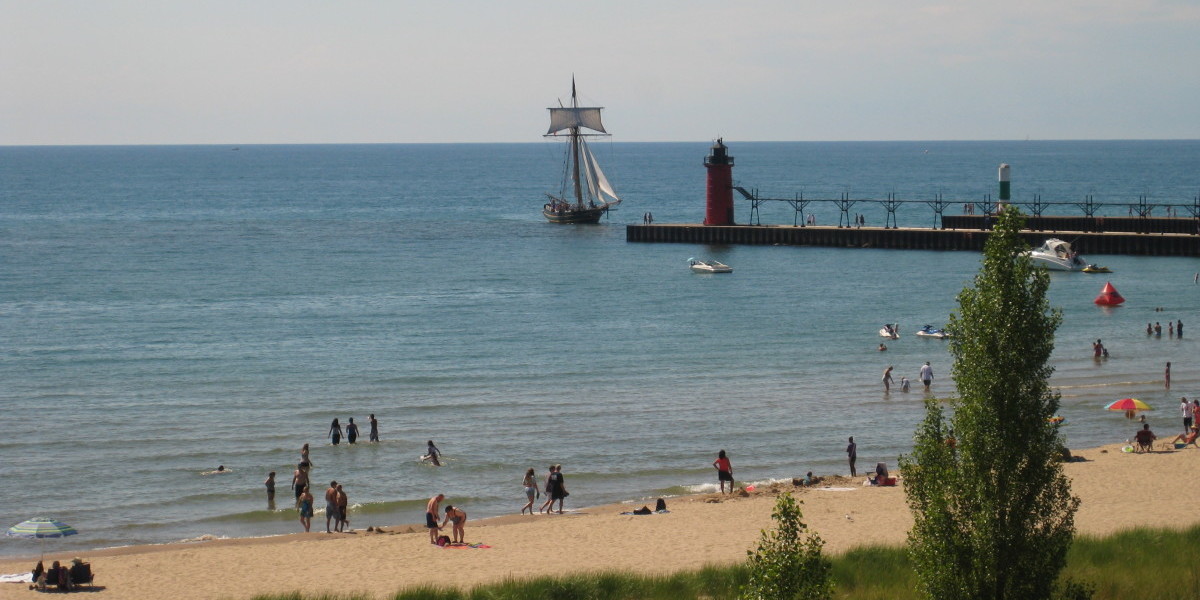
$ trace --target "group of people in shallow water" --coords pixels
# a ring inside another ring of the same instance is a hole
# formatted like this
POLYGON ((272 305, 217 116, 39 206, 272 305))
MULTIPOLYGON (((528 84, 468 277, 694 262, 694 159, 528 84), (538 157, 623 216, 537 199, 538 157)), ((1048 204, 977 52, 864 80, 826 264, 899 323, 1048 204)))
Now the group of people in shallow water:
MULTIPOLYGON (((327 436, 330 438, 333 445, 339 445, 343 434, 343 430, 338 418, 335 417, 332 421, 327 436)), ((359 430, 358 425, 354 422, 354 418, 350 417, 345 428, 345 436, 350 444, 355 444, 359 436, 359 430)), ((378 422, 373 414, 369 414, 369 421, 370 428, 369 433, 369 441, 374 442, 379 442, 378 422)))

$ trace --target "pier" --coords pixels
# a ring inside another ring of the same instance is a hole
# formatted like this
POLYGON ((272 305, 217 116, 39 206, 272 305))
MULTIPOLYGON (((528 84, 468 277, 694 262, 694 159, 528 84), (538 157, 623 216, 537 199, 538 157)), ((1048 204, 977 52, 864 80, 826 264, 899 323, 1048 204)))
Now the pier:
MULTIPOLYGON (((929 250, 958 250, 981 251, 990 232, 982 227, 949 229, 770 225, 737 225, 709 226, 697 224, 626 225, 626 240, 630 242, 744 245, 778 245, 929 250)), ((1049 237, 1055 237, 1071 242, 1073 248, 1085 256, 1105 254, 1200 257, 1200 236, 1193 233, 1149 232, 1088 231, 1056 229, 1035 231, 1027 229, 1021 235, 1030 245, 1036 247, 1049 237)), ((1162 229, 1175 226, 1174 221, 1181 221, 1195 228, 1194 219, 1156 219, 1148 220, 1162 229)), ((984 216, 964 216, 975 220, 983 226, 984 216)), ((1104 218, 1106 226, 1110 218, 1104 218)))

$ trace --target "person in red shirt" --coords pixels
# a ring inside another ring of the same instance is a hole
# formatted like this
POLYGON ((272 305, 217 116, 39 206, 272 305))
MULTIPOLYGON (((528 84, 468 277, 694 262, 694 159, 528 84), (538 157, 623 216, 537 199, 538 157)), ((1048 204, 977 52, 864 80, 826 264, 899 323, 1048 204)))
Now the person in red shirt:
POLYGON ((725 493, 725 482, 729 482, 729 494, 734 491, 732 468, 730 461, 724 449, 719 451, 718 458, 713 462, 713 466, 717 469, 721 493, 725 493))

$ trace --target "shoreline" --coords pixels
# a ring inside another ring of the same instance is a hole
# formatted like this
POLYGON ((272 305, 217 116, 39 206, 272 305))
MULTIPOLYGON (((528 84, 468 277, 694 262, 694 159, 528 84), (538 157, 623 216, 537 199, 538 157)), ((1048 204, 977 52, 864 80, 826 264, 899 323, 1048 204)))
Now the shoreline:
MULTIPOLYGON (((514 578, 614 570, 656 574, 742 561, 758 541, 761 529, 770 527, 776 493, 790 490, 802 502, 803 520, 825 540, 825 552, 838 553, 863 545, 902 545, 913 522, 901 487, 863 487, 862 478, 831 477, 810 488, 778 483, 745 495, 699 494, 668 499, 669 513, 644 516, 620 515, 640 504, 608 504, 552 516, 506 515, 466 522, 466 541, 490 545, 490 549, 445 549, 429 544, 426 530, 420 524, 384 526, 382 532, 308 533, 115 548, 89 552, 49 553, 46 560, 67 560, 77 555, 91 562, 107 597, 140 600, 158 597, 164 589, 183 590, 182 598, 241 597, 298 590, 308 593, 360 593, 381 598, 408 586, 429 584, 465 587, 514 578)), ((1072 452, 1085 460, 1063 464, 1075 494, 1083 500, 1075 521, 1078 535, 1105 535, 1137 526, 1183 528, 1200 521, 1186 503, 1173 501, 1180 471, 1191 467, 1200 450, 1160 451, 1150 454, 1127 454, 1116 444, 1072 452)), ((0 573, 18 573, 33 567, 29 557, 0 559, 0 573)), ((26 586, 14 584, 0 589, 26 593, 26 586)))

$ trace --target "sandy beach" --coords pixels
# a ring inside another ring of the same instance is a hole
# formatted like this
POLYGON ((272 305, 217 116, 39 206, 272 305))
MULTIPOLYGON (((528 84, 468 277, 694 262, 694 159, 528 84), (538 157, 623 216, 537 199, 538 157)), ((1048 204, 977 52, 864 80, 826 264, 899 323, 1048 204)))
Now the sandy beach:
MULTIPOLYGON (((642 504, 602 506, 561 515, 509 516, 467 522, 467 542, 487 544, 490 548, 441 548, 429 544, 427 532, 419 526, 354 521, 354 527, 383 526, 384 534, 360 530, 347 534, 314 533, 252 539, 238 539, 114 549, 85 553, 47 554, 47 560, 67 560, 78 554, 92 563, 105 598, 137 600, 159 598, 165 590, 180 598, 246 598, 256 594, 292 591, 344 593, 361 592, 380 598, 404 587, 419 584, 472 585, 510 578, 608 570, 660 573, 745 560, 747 550, 755 546, 761 529, 770 526, 774 494, 765 489, 746 496, 702 495, 668 499, 670 513, 645 516, 620 515, 642 504)), ((1200 450, 1162 451, 1149 454, 1123 454, 1120 444, 1073 452, 1085 460, 1064 465, 1082 504, 1075 522, 1081 534, 1106 534, 1135 526, 1184 527, 1199 520, 1191 503, 1171 501, 1180 476, 1200 460, 1200 450)), ((840 552, 859 545, 903 543, 911 520, 901 487, 863 487, 861 478, 829 478, 818 487, 775 486, 792 491, 803 503, 804 520, 825 539, 827 552, 840 552)), ((0 560, 0 574, 28 571, 35 560, 0 560)), ((5 598, 35 597, 25 584, 0 584, 5 598)))

